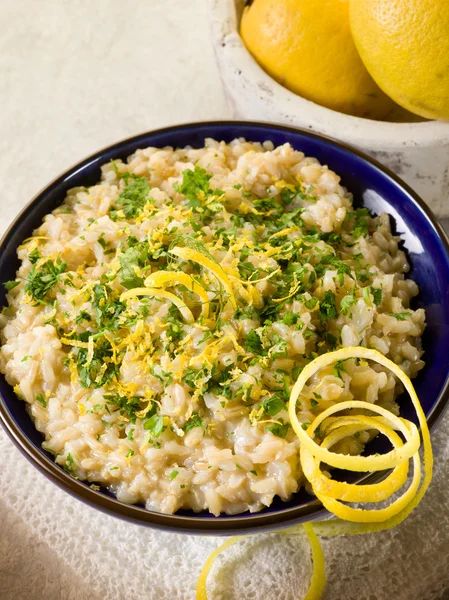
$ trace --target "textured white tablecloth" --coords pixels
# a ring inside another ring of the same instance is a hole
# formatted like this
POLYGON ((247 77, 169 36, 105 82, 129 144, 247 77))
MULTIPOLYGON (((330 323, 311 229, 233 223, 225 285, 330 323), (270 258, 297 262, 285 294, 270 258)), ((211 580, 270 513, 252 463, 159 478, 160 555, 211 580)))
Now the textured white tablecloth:
MULTIPOLYGON (((148 129, 184 121, 231 117, 210 46, 205 0, 15 0, 0 0, 0 228, 2 232, 32 195, 65 168, 104 145, 148 129)), ((81 504, 51 484, 30 465, 0 431, 0 600, 141 600, 193 600, 196 579, 204 559, 220 540, 156 532, 115 520, 81 504)), ((440 600, 449 598, 449 465, 449 417, 444 420, 434 438, 437 469, 432 487, 419 509, 402 526, 391 532, 324 542, 329 580, 326 600, 440 600)), ((211 598, 226 600, 284 600, 303 597, 311 567, 304 540, 262 536, 229 551, 212 575, 211 598)))

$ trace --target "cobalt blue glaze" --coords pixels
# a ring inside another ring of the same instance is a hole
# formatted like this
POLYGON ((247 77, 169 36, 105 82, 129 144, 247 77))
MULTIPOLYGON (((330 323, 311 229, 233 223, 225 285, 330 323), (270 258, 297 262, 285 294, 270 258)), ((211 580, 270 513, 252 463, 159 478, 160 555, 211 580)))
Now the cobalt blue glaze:
MULTIPOLYGON (((395 176, 373 160, 349 147, 329 139, 300 130, 267 124, 246 122, 211 122, 177 126, 148 133, 120 142, 86 159, 59 177, 38 194, 15 220, 0 244, 0 283, 14 278, 19 262, 16 256, 16 248, 40 223, 43 217, 63 201, 66 193, 71 187, 92 185, 100 179, 100 166, 112 159, 125 158, 137 149, 149 146, 202 146, 207 136, 228 142, 238 137, 260 142, 269 140, 278 145, 288 142, 296 149, 315 157, 340 175, 344 186, 353 193, 355 204, 368 207, 373 213, 386 212, 392 217, 395 231, 399 234, 412 266, 410 276, 419 284, 420 294, 414 306, 426 308, 427 325, 423 338, 426 366, 414 383, 431 427, 438 421, 447 405, 449 382, 449 248, 445 234, 433 215, 416 194, 395 176)), ((1 375, 0 380, 0 418, 9 436, 31 462, 58 485, 78 498, 110 514, 140 524, 181 532, 223 534, 281 528, 322 516, 325 512, 320 504, 302 490, 289 502, 276 501, 261 513, 214 517, 208 513, 195 514, 190 511, 181 511, 174 515, 163 515, 118 502, 107 490, 94 491, 86 484, 73 479, 54 463, 51 456, 41 449, 42 436, 35 428, 25 409, 25 403, 17 399, 12 389, 1 375)), ((410 403, 406 397, 400 399, 402 416, 417 421, 410 403)), ((377 440, 370 445, 370 451, 384 451, 382 440, 377 440)), ((5 305, 5 292, 1 286, 0 305, 5 305)), ((365 480, 374 481, 380 475, 369 475, 365 480)), ((355 480, 351 473, 346 480, 355 480)))

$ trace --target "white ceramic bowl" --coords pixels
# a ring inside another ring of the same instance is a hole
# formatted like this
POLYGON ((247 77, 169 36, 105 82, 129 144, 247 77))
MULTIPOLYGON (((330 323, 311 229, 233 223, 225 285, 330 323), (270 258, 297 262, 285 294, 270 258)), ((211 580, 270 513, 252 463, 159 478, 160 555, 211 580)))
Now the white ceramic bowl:
POLYGON ((240 17, 245 0, 211 0, 209 5, 213 41, 223 82, 233 106, 236 117, 241 118, 282 123, 310 129, 319 133, 341 140, 358 147, 380 160, 405 179, 424 199, 438 216, 449 216, 449 123, 434 121, 411 123, 396 123, 375 121, 342 114, 311 102, 291 92, 280 85, 261 69, 244 45, 238 33, 240 17))

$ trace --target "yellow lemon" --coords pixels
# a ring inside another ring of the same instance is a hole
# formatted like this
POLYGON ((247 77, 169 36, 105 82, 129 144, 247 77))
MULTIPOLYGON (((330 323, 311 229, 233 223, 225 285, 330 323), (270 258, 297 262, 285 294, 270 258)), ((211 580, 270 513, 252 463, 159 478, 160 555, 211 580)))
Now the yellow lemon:
POLYGON ((350 21, 354 40, 366 67, 379 86, 400 105, 412 112, 427 118, 449 120, 449 4, 447 0, 350 0, 350 21))
POLYGON ((351 35, 349 20, 349 0, 254 0, 243 12, 241 24, 241 35, 246 46, 263 69, 281 84, 306 99, 343 113, 375 119, 385 119, 395 106, 394 102, 382 92, 367 71, 358 53, 351 35))

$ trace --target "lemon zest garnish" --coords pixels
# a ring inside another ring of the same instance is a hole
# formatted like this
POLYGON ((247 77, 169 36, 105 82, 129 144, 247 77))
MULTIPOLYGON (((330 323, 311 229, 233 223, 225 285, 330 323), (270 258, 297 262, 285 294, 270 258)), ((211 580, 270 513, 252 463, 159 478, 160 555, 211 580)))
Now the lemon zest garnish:
POLYGON ((273 299, 273 302, 280 302, 288 299, 295 295, 301 286, 302 285, 300 281, 298 281, 296 273, 294 273, 293 278, 293 282, 291 287, 287 296, 281 298, 277 298, 273 299))
POLYGON ((281 269, 277 268, 268 275, 262 278, 255 280, 243 280, 239 278, 235 277, 231 275, 231 278, 236 279, 238 279, 239 283, 243 285, 251 285, 263 282, 268 280, 281 271, 281 269))
POLYGON ((93 336, 89 336, 88 341, 88 351, 86 357, 86 361, 85 365, 87 366, 92 362, 94 355, 95 347, 94 340, 93 336))
POLYGON ((108 363, 104 362, 101 366, 95 379, 95 382, 98 383, 102 380, 103 376, 105 373, 107 369, 108 365, 108 363))
POLYGON ((270 240, 274 238, 283 237, 300 229, 298 226, 294 226, 287 228, 277 232, 271 235, 268 239, 270 240))
POLYGON ((185 260, 190 260, 199 264, 214 274, 223 286, 228 295, 233 306, 236 309, 237 305, 232 286, 226 273, 220 265, 198 251, 188 247, 174 247, 168 252, 185 260))
POLYGON ((161 287, 169 283, 179 283, 185 286, 200 297, 202 301, 202 311, 201 316, 206 319, 209 315, 209 308, 210 300, 204 287, 196 282, 189 274, 177 271, 157 271, 149 276, 145 281, 145 286, 156 288, 161 287))
POLYGON ((79 340, 72 340, 65 337, 61 337, 59 341, 65 345, 67 345, 79 348, 89 349, 89 347, 88 342, 83 342, 79 340))
POLYGON ((151 296, 168 300, 174 304, 178 309, 186 322, 190 324, 194 322, 194 318, 192 313, 185 303, 172 293, 162 290, 154 288, 135 288, 123 293, 120 297, 121 302, 122 301, 141 296, 151 296))

